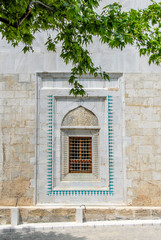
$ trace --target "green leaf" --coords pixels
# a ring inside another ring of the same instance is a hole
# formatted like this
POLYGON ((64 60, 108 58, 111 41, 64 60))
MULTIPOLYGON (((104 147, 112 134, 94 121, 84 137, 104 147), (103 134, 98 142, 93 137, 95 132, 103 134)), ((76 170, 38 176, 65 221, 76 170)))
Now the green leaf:
POLYGON ((94 65, 90 52, 87 50, 88 45, 92 43, 95 36, 110 48, 116 48, 123 50, 126 45, 136 45, 141 55, 149 55, 149 63, 154 63, 159 64, 161 61, 161 3, 156 3, 154 0, 147 8, 139 10, 132 9, 127 12, 124 12, 121 5, 117 3, 109 4, 103 8, 102 14, 98 14, 96 9, 101 1, 97 0, 46 0, 33 2, 32 6, 32 10, 29 14, 27 6, 31 2, 28 0, 1 0, 0 7, 0 30, 2 37, 6 39, 9 43, 16 47, 20 42, 25 45, 23 49, 24 53, 28 51, 33 51, 33 47, 34 37, 37 32, 46 31, 48 36, 45 44, 48 51, 56 52, 56 46, 58 43, 61 48, 60 56, 66 64, 70 63, 72 66, 71 74, 69 82, 73 87, 70 92, 71 94, 84 96, 85 92, 82 85, 79 84, 78 77, 88 73, 94 77, 100 76, 101 78, 109 80, 108 74, 100 69, 100 67, 94 65))

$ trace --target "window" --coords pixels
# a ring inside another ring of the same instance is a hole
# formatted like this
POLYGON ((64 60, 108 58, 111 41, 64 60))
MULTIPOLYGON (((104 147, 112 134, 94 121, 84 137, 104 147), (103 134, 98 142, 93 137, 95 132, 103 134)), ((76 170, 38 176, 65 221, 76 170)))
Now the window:
POLYGON ((69 173, 92 173, 92 137, 69 137, 69 173))
POLYGON ((61 150, 62 148, 61 157, 62 161, 61 162, 61 172, 62 170, 61 179, 63 181, 94 181, 99 179, 99 168, 100 164, 99 153, 99 131, 98 120, 96 116, 90 111, 81 106, 67 113, 62 122, 61 133, 62 145, 61 150))

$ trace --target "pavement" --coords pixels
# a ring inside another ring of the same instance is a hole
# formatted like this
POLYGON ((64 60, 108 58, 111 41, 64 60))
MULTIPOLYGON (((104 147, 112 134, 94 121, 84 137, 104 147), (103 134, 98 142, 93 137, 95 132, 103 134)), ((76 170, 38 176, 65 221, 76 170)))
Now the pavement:
POLYGON ((0 226, 0 240, 20 240, 18 239, 25 240, 161 240, 161 220, 128 220, 124 221, 113 221, 97 222, 75 223, 76 222, 70 223, 52 223, 30 224, 26 224, 15 226, 8 225, 0 226))

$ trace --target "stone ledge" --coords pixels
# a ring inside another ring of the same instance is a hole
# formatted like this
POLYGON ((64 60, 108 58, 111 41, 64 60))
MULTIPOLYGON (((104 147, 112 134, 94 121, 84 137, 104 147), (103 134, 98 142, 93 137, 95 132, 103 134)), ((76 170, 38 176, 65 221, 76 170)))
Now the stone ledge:
MULTIPOLYGON (((99 221, 125 220, 156 220, 161 219, 161 207, 137 207, 115 206, 111 207, 107 206, 84 206, 81 216, 82 216, 82 222, 99 221)), ((56 206, 35 206, 31 207, 28 206, 24 207, 17 207, 19 216, 18 215, 19 224, 29 223, 42 223, 63 222, 72 222, 77 221, 78 206, 62 206, 64 207, 56 206)), ((11 219, 13 219, 12 214, 14 207, 0 207, 0 225, 11 224, 11 219)), ((81 221, 79 215, 79 223, 81 221)))

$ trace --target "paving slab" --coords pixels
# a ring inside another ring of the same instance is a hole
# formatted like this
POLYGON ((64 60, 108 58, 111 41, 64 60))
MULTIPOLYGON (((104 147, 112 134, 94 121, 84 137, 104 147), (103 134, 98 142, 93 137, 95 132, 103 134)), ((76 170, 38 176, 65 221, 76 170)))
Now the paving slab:
POLYGON ((39 229, 39 231, 29 231, 26 229, 24 229, 20 231, 15 232, 1 233, 0 235, 0 239, 3 240, 16 240, 20 239, 27 240, 78 240, 153 240, 157 240, 161 239, 161 228, 159 225, 153 226, 154 225, 148 226, 134 225, 136 226, 114 226, 94 227, 96 228, 91 227, 87 227, 65 228, 61 228, 57 229, 55 228, 52 230, 39 229))

